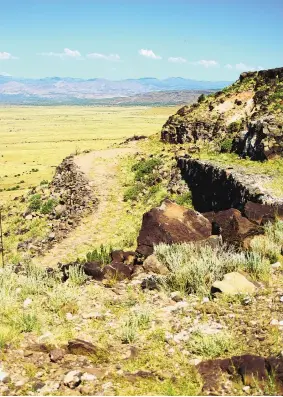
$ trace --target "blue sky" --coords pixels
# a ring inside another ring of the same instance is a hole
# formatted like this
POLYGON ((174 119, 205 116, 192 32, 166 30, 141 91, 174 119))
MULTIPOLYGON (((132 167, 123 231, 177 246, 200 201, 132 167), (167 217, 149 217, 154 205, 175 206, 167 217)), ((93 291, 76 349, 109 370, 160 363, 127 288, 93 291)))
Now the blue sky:
POLYGON ((169 0, 102 0, 0 0, 0 73, 20 77, 36 78, 50 76, 118 79, 148 77, 166 78, 171 76, 207 80, 235 80, 244 69, 270 68, 283 66, 283 0, 169 0))

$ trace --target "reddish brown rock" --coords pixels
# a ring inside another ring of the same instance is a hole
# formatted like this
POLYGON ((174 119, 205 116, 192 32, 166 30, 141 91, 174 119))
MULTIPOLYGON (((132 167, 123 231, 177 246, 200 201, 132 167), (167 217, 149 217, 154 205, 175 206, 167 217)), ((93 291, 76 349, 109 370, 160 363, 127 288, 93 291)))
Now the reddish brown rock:
POLYGON ((85 274, 92 277, 93 278, 98 281, 100 281, 103 279, 104 275, 103 271, 99 262, 95 261, 91 262, 89 262, 85 263, 83 267, 84 269, 85 274))
POLYGON ((245 204, 244 211, 244 215, 251 221, 256 223, 260 225, 262 225, 268 222, 269 221, 273 222, 277 218, 283 219, 283 204, 282 206, 278 206, 265 204, 254 203, 250 201, 249 201, 245 204))
POLYGON ((111 264, 104 267, 104 277, 107 279, 114 279, 117 281, 121 281, 125 279, 129 279, 130 278, 132 274, 134 269, 133 266, 127 265, 123 263, 119 262, 112 262, 111 264))
POLYGON ((63 349, 58 348, 51 350, 49 354, 50 360, 51 362, 55 362, 55 363, 62 360, 64 357, 66 353, 67 352, 63 349))
POLYGON ((276 382, 276 386, 281 389, 282 387, 283 375, 283 362, 282 358, 276 358, 272 357, 265 359, 264 357, 247 354, 240 356, 234 356, 230 358, 224 359, 209 360, 201 362, 196 368, 202 377, 203 381, 203 391, 207 393, 221 394, 221 390, 229 374, 237 383, 237 376, 241 376, 242 381, 244 385, 251 386, 256 385, 264 390, 264 385, 270 375, 272 375, 276 382))
POLYGON ((93 357, 97 357, 97 358, 106 356, 106 351, 100 347, 92 344, 92 343, 79 339, 75 339, 68 342, 68 349, 69 353, 76 355, 89 356, 93 357))
POLYGON ((210 213, 205 215, 212 221, 212 229, 214 233, 221 234, 223 241, 228 244, 232 244, 239 247, 247 248, 252 238, 257 235, 264 233, 263 228, 251 222, 246 218, 242 216, 240 211, 236 209, 232 208, 227 210, 226 210, 215 213, 210 213))
POLYGON ((136 253, 132 251, 125 251, 119 250, 115 250, 111 252, 112 263, 113 262, 118 262, 123 263, 127 265, 134 265, 136 261, 136 253))
POLYGON ((154 245, 161 243, 165 243, 170 244, 174 243, 191 242, 204 240, 210 237, 212 226, 209 220, 199 213, 176 204, 169 200, 165 200, 160 207, 155 208, 144 214, 142 225, 138 238, 138 244, 137 253, 146 257, 152 254, 154 245))

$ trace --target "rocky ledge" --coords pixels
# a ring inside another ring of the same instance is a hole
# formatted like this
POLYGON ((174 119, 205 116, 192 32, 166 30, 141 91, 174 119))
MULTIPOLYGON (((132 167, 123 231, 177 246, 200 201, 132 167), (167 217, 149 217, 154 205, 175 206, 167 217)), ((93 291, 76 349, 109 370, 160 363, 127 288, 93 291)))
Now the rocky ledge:
POLYGON ((178 165, 181 170, 182 176, 188 185, 192 192, 192 196, 194 208, 201 212, 226 210, 224 209, 236 208, 243 212, 246 203, 249 202, 263 204, 268 207, 283 214, 283 200, 275 198, 264 186, 267 182, 270 182, 270 177, 265 175, 248 175, 245 170, 237 170, 232 167, 223 168, 211 162, 192 159, 185 157, 178 158, 178 165))

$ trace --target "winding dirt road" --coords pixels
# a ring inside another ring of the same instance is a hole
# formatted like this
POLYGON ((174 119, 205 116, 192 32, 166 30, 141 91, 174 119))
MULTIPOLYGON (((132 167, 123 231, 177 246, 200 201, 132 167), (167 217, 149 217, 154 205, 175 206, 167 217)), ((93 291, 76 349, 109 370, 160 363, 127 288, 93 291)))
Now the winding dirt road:
POLYGON ((57 244, 43 257, 37 258, 37 262, 44 266, 54 267, 59 262, 64 262, 68 260, 73 260, 81 254, 98 246, 106 241, 109 234, 113 229, 117 220, 124 216, 123 211, 123 197, 119 188, 119 182, 117 173, 119 164, 122 158, 128 155, 136 153, 138 149, 134 141, 129 147, 125 147, 102 150, 76 156, 74 161, 87 176, 94 191, 94 195, 98 198, 98 204, 95 211, 82 219, 80 224, 63 240, 57 244), (105 223, 107 217, 109 204, 115 203, 115 215, 105 223))

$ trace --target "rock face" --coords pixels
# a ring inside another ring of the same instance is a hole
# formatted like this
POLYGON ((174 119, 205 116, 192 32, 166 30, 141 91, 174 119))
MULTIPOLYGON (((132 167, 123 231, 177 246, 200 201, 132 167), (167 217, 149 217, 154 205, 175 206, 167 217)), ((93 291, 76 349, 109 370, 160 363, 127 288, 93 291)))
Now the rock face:
POLYGON ((246 218, 241 215, 241 212, 236 209, 233 208, 226 210, 215 213, 207 213, 202 215, 206 216, 212 223, 212 230, 213 234, 221 234, 223 241, 230 245, 231 244, 237 247, 242 248, 248 248, 250 241, 254 236, 259 235, 264 233, 263 228, 251 222, 246 218))
POLYGON ((247 354, 240 356, 234 356, 230 358, 204 361, 197 365, 198 371, 202 377, 204 382, 203 391, 207 394, 213 393, 213 395, 223 395, 223 390, 222 389, 228 377, 231 378, 237 382, 237 377, 240 377, 243 385, 248 386, 258 386, 264 389, 264 384, 271 375, 276 386, 282 391, 283 373, 283 362, 282 358, 277 358, 273 357, 265 358, 264 357, 247 354))
POLYGON ((176 144, 182 144, 186 142, 195 143, 200 139, 208 140, 212 140, 214 135, 214 131, 225 134, 226 129, 221 118, 215 122, 203 121, 193 121, 191 122, 187 121, 179 122, 179 119, 175 120, 172 116, 163 127, 161 135, 161 139, 164 141, 176 144))
POLYGON ((227 295, 248 294, 253 294, 256 289, 255 285, 249 281, 241 274, 237 272, 232 272, 225 275, 222 281, 215 281, 212 286, 211 290, 212 294, 217 293, 215 292, 220 292, 227 295))
POLYGON ((282 90, 283 74, 283 68, 243 73, 235 83, 221 91, 211 95, 199 97, 198 103, 181 108, 175 115, 171 115, 161 130, 161 140, 171 143, 196 143, 200 140, 211 141, 229 139, 235 138, 232 149, 242 156, 248 156, 255 160, 259 160, 271 158, 283 152, 283 146, 282 142, 283 132, 282 90))
POLYGON ((263 225, 268 222, 273 222, 277 218, 282 220, 283 218, 283 205, 277 205, 261 204, 248 201, 245 205, 244 208, 244 215, 251 221, 260 225, 263 225))
POLYGON ((232 145, 232 151, 238 154, 241 158, 249 157, 253 160, 264 160, 271 159, 279 155, 282 155, 283 149, 282 143, 283 129, 283 125, 279 125, 269 118, 266 119, 254 121, 248 124, 247 131, 244 131, 235 138, 232 145))
POLYGON ((250 201, 255 203, 266 204, 273 208, 283 212, 283 201, 276 199, 270 195, 267 189, 262 187, 265 183, 271 181, 269 177, 258 175, 254 176, 250 175, 246 175, 245 170, 235 170, 231 167, 226 169, 210 162, 197 160, 184 157, 180 157, 178 161, 178 165, 181 170, 183 178, 190 188, 192 195, 192 201, 195 209, 201 212, 216 211, 224 210, 233 207, 242 211, 246 203, 250 201))
POLYGON ((155 208, 144 214, 142 225, 138 238, 137 245, 138 245, 137 252, 146 257, 152 254, 154 245, 161 243, 165 243, 169 244, 176 243, 205 240, 210 237, 212 226, 208 219, 207 219, 197 212, 185 208, 174 203, 169 200, 165 200, 160 207, 155 208))

